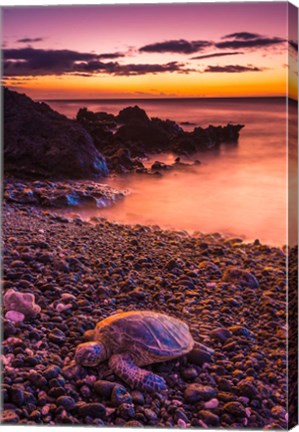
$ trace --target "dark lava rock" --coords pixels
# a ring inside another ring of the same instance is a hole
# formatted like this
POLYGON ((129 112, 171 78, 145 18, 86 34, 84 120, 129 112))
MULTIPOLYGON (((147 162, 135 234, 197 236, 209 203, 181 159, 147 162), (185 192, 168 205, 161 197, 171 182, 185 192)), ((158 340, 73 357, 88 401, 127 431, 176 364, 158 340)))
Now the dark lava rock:
POLYGON ((10 320, 4 319, 2 323, 2 327, 4 339, 5 339, 16 334, 17 330, 15 326, 10 320))
POLYGON ((205 363, 209 363, 212 361, 211 356, 208 352, 200 348, 194 348, 188 355, 187 357, 189 362, 197 365, 201 366, 205 363))
POLYGON ((125 387, 124 387, 120 385, 115 385, 112 391, 111 398, 113 405, 118 406, 122 404, 123 403, 132 403, 132 396, 128 392, 125 387))
POLYGON ((126 420, 128 420, 134 417, 135 416, 135 412, 134 405, 129 403, 123 403, 117 407, 117 415, 126 420))
POLYGON ((139 428, 143 426, 142 423, 138 422, 140 421, 135 420, 131 420, 127 422, 126 421, 125 426, 132 428, 131 427, 135 428, 139 428))
POLYGON ((61 344, 66 340, 66 336, 65 335, 62 331, 58 329, 54 329, 51 333, 49 333, 48 337, 50 341, 56 344, 61 344))
POLYGON ((138 390, 133 390, 131 393, 134 404, 140 405, 144 405, 145 401, 145 400, 144 396, 142 392, 138 390))
POLYGON ((219 341, 223 343, 224 342, 232 336, 232 332, 225 328, 219 328, 212 331, 211 330, 210 336, 211 338, 219 341))
POLYGON ((150 121, 145 111, 137 106, 133 106, 135 107, 128 107, 121 110, 116 118, 118 122, 123 123, 149 123, 150 121))
POLYGON ((37 423, 39 423, 41 420, 42 416, 41 412, 37 410, 33 410, 30 414, 29 416, 29 420, 33 421, 37 423))
POLYGON ((175 268, 180 267, 180 264, 174 259, 169 260, 166 264, 165 267, 165 268, 170 271, 174 269, 175 268))
POLYGON ((201 410, 199 413, 199 417, 203 420, 206 425, 211 426, 219 426, 220 419, 219 416, 206 410, 201 410))
POLYGON ((17 406, 22 406, 24 403, 24 392, 21 387, 20 389, 18 386, 13 386, 10 391, 10 396, 11 402, 15 404, 17 406))
POLYGON ((188 385, 184 392, 184 397, 187 403, 195 403, 201 400, 202 400, 206 401, 211 399, 216 396, 217 393, 215 389, 209 386, 205 386, 197 383, 193 383, 193 384, 188 385))
POLYGON ((197 369, 191 367, 189 368, 184 368, 181 372, 181 376, 182 374, 183 379, 187 380, 191 380, 197 377, 198 376, 198 372, 197 369))
POLYGON ((3 98, 4 104, 4 148, 5 170, 20 174, 50 176, 50 175, 72 178, 81 178, 93 176, 102 176, 107 174, 108 170, 104 159, 95 147, 92 139, 88 132, 77 123, 54 111, 45 103, 34 102, 27 96, 4 88, 3 98))
POLYGON ((94 402, 92 403, 85 403, 80 406, 78 410, 78 412, 79 416, 83 417, 100 418, 104 419, 106 412, 105 407, 103 404, 94 402))
POLYGON ((58 377, 58 376, 61 372, 61 370, 58 366, 54 365, 50 365, 52 366, 48 366, 42 373, 43 376, 48 380, 58 377))
POLYGON ((68 396, 61 396, 57 398, 57 404, 58 406, 62 406, 67 410, 72 410, 76 407, 76 403, 74 399, 72 397, 68 396))
POLYGON ((14 412, 16 411, 10 410, 4 410, 1 415, 1 423, 8 424, 15 424, 19 422, 19 416, 14 412))
POLYGON ((111 397, 112 391, 116 385, 114 382, 107 381, 103 380, 99 380, 94 383, 94 388, 95 392, 101 396, 106 397, 104 398, 110 399, 111 397))
POLYGON ((249 272, 248 271, 236 268, 228 268, 224 273, 222 279, 225 283, 226 282, 238 283, 245 286, 249 286, 251 288, 259 288, 259 284, 257 280, 254 275, 249 272))
POLYGON ((28 376, 28 380, 31 382, 34 387, 37 387, 41 389, 45 387, 47 384, 47 379, 45 378, 40 374, 36 372, 32 371, 28 376))
POLYGON ((229 331, 230 331, 234 334, 232 335, 241 336, 249 337, 251 334, 250 330, 243 326, 235 325, 237 326, 233 326, 229 327, 229 331))
POLYGON ((152 410, 148 408, 146 408, 145 410, 144 408, 144 413, 146 417, 151 424, 155 424, 158 420, 157 414, 152 410))
POLYGON ((236 417, 240 417, 243 418, 246 416, 246 412, 244 407, 241 403, 237 402, 229 402, 225 404, 223 408, 226 412, 236 417))
POLYGON ((84 369, 79 365, 72 363, 66 366, 62 369, 62 373, 65 378, 70 379, 77 377, 77 378, 81 376, 84 372, 84 369))
POLYGON ((246 396, 253 399, 257 397, 259 394, 258 390, 257 389, 254 385, 254 384, 245 379, 241 381, 237 384, 237 387, 240 395, 245 396, 246 396))

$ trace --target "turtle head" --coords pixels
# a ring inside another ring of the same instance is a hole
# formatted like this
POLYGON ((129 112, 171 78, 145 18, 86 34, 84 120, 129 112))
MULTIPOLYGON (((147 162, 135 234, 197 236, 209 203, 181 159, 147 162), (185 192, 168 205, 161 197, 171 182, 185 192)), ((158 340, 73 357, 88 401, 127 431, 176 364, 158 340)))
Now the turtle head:
POLYGON ((86 342, 79 345, 78 346, 75 353, 75 359, 76 363, 83 366, 92 367, 96 366, 107 359, 107 355, 106 350, 103 344, 99 342, 86 342))

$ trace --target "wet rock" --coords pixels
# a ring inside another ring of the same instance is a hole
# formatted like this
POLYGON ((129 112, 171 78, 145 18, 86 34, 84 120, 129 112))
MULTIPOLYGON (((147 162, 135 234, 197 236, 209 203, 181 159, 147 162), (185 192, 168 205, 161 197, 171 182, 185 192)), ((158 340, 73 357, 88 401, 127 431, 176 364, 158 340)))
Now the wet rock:
POLYGON ((112 392, 116 384, 113 382, 103 380, 99 380, 94 383, 94 388, 95 392, 101 396, 107 398, 105 399, 110 399, 112 394, 112 392))
POLYGON ((225 404, 223 408, 225 412, 226 412, 236 417, 238 417, 242 418, 246 417, 246 411, 244 407, 241 403, 237 402, 229 402, 225 404))
POLYGON ((252 335, 252 332, 251 334, 250 330, 243 326, 239 326, 237 325, 235 326, 230 326, 228 330, 234 335, 239 336, 243 336, 248 337, 252 335))
POLYGON ((79 378, 83 373, 83 368, 75 363, 71 363, 63 368, 62 371, 63 376, 68 379, 79 378))
POLYGON ((14 424, 19 423, 19 417, 16 413, 15 411, 7 409, 8 410, 4 410, 1 415, 1 423, 6 424, 14 424))
POLYGON ((257 389, 253 383, 245 379, 245 380, 240 381, 237 385, 238 390, 240 395, 248 396, 250 398, 256 398, 259 394, 258 390, 257 389))
POLYGON ((91 402, 93 403, 83 403, 78 409, 78 413, 80 417, 89 417, 94 418, 92 419, 98 418, 102 419, 105 418, 106 412, 105 407, 103 404, 95 402, 91 402))
POLYGON ((55 365, 50 365, 52 366, 48 366, 42 373, 43 377, 47 379, 48 380, 50 380, 54 378, 57 378, 58 376, 61 372, 61 368, 55 365))
POLYGON ((167 262, 165 268, 166 266, 166 269, 170 271, 174 269, 175 268, 180 267, 180 263, 173 259, 172 259, 167 262))
POLYGON ((207 410, 203 410, 199 411, 199 418, 202 419, 205 424, 209 426, 213 426, 215 427, 219 426, 220 420, 219 416, 207 410))
POLYGON ((205 363, 210 363, 212 360, 211 355, 206 351, 200 348, 195 347, 188 355, 188 361, 191 363, 201 366, 205 363))
POLYGON ((212 331, 211 330, 210 336, 211 338, 219 341, 223 343, 232 336, 232 332, 225 328, 219 328, 212 331))
POLYGON ((142 392, 137 390, 133 390, 131 393, 132 399, 134 404, 140 405, 144 405, 145 401, 145 400, 144 396, 142 392))
POLYGON ((95 147, 92 139, 88 132, 78 124, 55 112, 45 103, 34 102, 27 96, 4 88, 4 122, 5 130, 4 150, 6 165, 6 171, 27 174, 49 176, 53 175, 60 176, 81 178, 99 175, 103 176, 107 175, 108 170, 104 159, 95 147))
POLYGON ((117 415, 126 420, 128 420, 134 417, 135 416, 135 412, 134 405, 129 403, 123 403, 119 405, 117 409, 117 415))
POLYGON ((202 385, 197 383, 193 383, 193 384, 188 385, 184 392, 184 397, 187 403, 195 403, 202 400, 207 401, 215 397, 216 395, 216 391, 213 387, 207 386, 202 385))
POLYGON ((197 377, 198 376, 198 372, 197 369, 193 368, 186 368, 182 370, 181 374, 183 378, 183 379, 187 380, 191 380, 197 377))
POLYGON ((72 397, 68 396, 61 396, 57 398, 57 405, 60 406, 64 407, 65 409, 69 411, 73 410, 76 406, 76 402, 75 401, 72 397))
POLYGON ((15 405, 19 407, 23 405, 24 403, 25 398, 24 397, 24 392, 22 388, 15 386, 11 388, 9 393, 10 395, 10 399, 15 405))
POLYGON ((130 393, 126 390, 126 388, 120 385, 115 385, 112 391, 111 398, 111 402, 112 402, 114 406, 118 406, 122 404, 122 403, 126 403, 131 404, 132 402, 132 397, 130 393))
POLYGON ((157 414, 152 410, 148 408, 146 408, 145 410, 144 408, 144 413, 146 417, 150 423, 151 424, 155 424, 158 420, 157 414))
POLYGON ((226 282, 238 283, 245 286, 249 286, 251 288, 259 288, 259 284, 257 280, 253 274, 245 270, 240 269, 236 268, 230 268, 225 271, 222 278, 223 281, 226 282))
POLYGON ((136 420, 130 420, 124 424, 126 425, 124 426, 135 428, 139 428, 143 426, 143 424, 136 420))
POLYGON ((145 111, 137 106, 133 106, 135 107, 128 107, 121 110, 116 118, 118 122, 123 123, 149 123, 150 121, 145 111))
POLYGON ((48 338, 50 341, 56 344, 63 344, 66 339, 66 337, 64 333, 60 330, 58 329, 54 329, 50 334, 49 332, 48 338))

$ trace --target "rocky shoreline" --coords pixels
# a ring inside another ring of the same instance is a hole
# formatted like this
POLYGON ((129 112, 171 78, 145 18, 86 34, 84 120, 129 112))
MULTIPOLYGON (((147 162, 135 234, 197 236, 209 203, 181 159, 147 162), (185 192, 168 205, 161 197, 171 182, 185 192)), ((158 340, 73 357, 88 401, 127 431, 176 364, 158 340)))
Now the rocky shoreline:
POLYGON ((4 167, 6 175, 36 180, 53 178, 57 180, 70 179, 92 179, 104 177, 111 173, 161 174, 166 169, 187 169, 190 165, 180 162, 179 155, 191 155, 205 151, 218 151, 221 145, 236 145, 243 125, 210 126, 206 128, 195 127, 192 132, 186 132, 174 121, 148 117, 147 113, 138 106, 124 108, 117 116, 104 112, 94 113, 84 108, 80 109, 75 120, 71 120, 50 108, 46 103, 35 102, 25 95, 4 88, 4 167), (167 166, 158 161, 150 169, 145 167, 143 161, 149 155, 168 152, 178 155, 177 163, 167 166))
POLYGON ((3 292, 10 290, 33 294, 38 312, 31 316, 14 316, 4 308, 2 322, 3 334, 2 377, 3 424, 72 424, 121 426, 254 428, 283 429, 287 428, 286 395, 287 382, 286 373, 286 250, 263 245, 258 241, 247 244, 237 238, 229 239, 217 234, 191 236, 186 233, 163 230, 157 227, 119 225, 102 219, 93 223, 63 218, 32 205, 4 200, 3 208, 3 292), (136 309, 155 310, 178 317, 187 323, 195 340, 211 348, 215 354, 210 354, 198 348, 183 358, 147 367, 165 378, 168 388, 165 392, 150 394, 130 389, 113 374, 106 363, 96 368, 84 368, 72 364, 75 347, 83 340, 83 333, 94 326, 100 320, 116 312, 136 309))
POLYGON ((129 194, 129 190, 117 190, 108 185, 91 181, 70 180, 66 181, 34 180, 36 181, 13 178, 6 178, 4 181, 4 199, 8 202, 29 205, 33 205, 45 208, 54 208, 61 209, 69 207, 103 208, 114 204, 129 194))

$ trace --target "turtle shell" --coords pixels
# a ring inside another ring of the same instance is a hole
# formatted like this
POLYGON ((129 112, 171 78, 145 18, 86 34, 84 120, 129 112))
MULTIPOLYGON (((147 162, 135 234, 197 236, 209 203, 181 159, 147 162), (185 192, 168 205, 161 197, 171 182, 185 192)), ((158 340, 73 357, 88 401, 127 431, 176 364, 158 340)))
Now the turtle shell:
POLYGON ((107 318, 97 324, 94 335, 94 340, 99 340, 105 344, 111 354, 121 353, 125 352, 130 354, 139 365, 144 364, 148 364, 178 357, 188 352, 193 348, 194 342, 186 324, 180 320, 167 315, 150 311, 134 311, 128 312, 120 313, 107 318))

